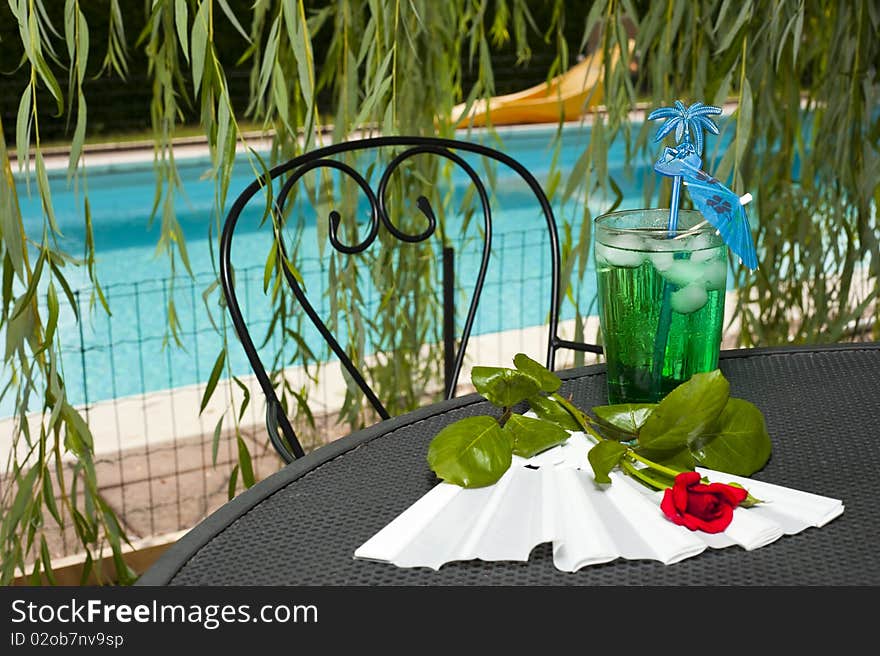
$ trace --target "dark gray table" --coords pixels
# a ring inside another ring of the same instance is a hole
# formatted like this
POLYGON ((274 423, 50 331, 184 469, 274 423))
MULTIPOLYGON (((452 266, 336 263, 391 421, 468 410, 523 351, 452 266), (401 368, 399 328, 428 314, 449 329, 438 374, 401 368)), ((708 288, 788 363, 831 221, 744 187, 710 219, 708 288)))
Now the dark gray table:
MULTIPOLYGON (((764 413, 773 443, 772 459, 754 478, 844 500, 845 513, 820 529, 810 528, 749 553, 737 547, 707 551, 696 557, 668 566, 657 562, 620 560, 565 574, 554 567, 549 543, 535 548, 528 563, 471 561, 450 563, 435 571, 425 568, 401 569, 392 565, 353 559, 353 551, 438 483, 425 461, 429 441, 444 425, 463 417, 488 411, 480 396, 472 395, 432 405, 347 436, 296 461, 229 502, 179 540, 139 579, 138 585, 308 585, 313 586, 482 585, 880 585, 880 357, 880 343, 740 350, 723 352, 720 367, 731 384, 731 394, 755 403, 764 413)), ((604 364, 560 372, 564 387, 583 408, 606 403, 604 364)))

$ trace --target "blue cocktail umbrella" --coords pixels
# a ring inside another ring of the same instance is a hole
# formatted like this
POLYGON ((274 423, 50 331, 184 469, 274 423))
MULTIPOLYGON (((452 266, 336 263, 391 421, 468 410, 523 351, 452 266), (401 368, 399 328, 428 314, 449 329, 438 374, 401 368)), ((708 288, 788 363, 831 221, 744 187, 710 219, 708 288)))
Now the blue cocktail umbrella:
POLYGON ((718 230, 723 240, 748 268, 754 270, 758 265, 757 256, 746 211, 738 195, 700 168, 701 162, 693 147, 687 140, 675 148, 666 148, 663 154, 654 165, 654 170, 663 175, 682 179, 694 204, 705 218, 718 230))
MULTIPOLYGON (((673 148, 667 147, 654 165, 655 172, 672 178, 673 184, 667 228, 669 236, 673 237, 677 229, 680 197, 682 182, 687 186, 690 197, 701 213, 718 231, 724 241, 749 269, 757 269, 757 258, 749 224, 743 205, 738 196, 700 168, 704 141, 703 129, 718 135, 718 127, 710 117, 721 113, 721 108, 697 102, 687 108, 681 101, 675 101, 674 106, 659 108, 649 113, 648 120, 665 119, 655 138, 658 142, 674 130, 677 146, 673 148)), ((664 282, 663 297, 654 348, 652 385, 655 395, 659 396, 662 379, 662 370, 671 319, 669 283, 664 282)))

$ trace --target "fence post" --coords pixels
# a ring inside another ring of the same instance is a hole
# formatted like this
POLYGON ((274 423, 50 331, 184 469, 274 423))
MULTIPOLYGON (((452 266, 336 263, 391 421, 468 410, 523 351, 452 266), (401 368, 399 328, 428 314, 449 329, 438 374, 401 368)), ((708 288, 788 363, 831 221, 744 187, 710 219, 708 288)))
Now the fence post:
POLYGON ((454 391, 452 387, 453 383, 452 379, 454 370, 455 356, 455 305, 454 294, 455 290, 454 259, 454 249, 445 245, 442 252, 443 260, 443 321, 445 397, 451 398, 454 391))
POLYGON ((87 381, 86 361, 83 328, 83 319, 82 306, 80 300, 80 290, 75 290, 74 295, 79 318, 78 325, 80 353, 82 375, 83 395, 86 422, 89 423, 89 409, 90 405, 87 381))

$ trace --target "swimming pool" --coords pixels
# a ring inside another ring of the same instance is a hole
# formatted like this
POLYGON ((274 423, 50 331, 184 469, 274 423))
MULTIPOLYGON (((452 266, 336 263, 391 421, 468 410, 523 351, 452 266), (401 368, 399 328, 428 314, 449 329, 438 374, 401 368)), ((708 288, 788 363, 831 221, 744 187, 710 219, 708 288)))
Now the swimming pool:
MULTIPOLYGON (((205 382, 221 344, 201 295, 214 279, 216 260, 216 227, 209 232, 213 219, 214 184, 206 175, 211 165, 205 156, 177 160, 184 192, 176 204, 177 218, 185 235, 194 278, 181 273, 171 280, 166 257, 155 255, 160 220, 148 221, 156 190, 151 159, 136 163, 113 163, 88 169, 88 186, 100 280, 110 304, 111 317, 99 309, 89 313, 90 285, 85 271, 76 271, 68 280, 82 304, 84 321, 77 325, 73 312, 63 302, 59 324, 64 374, 71 402, 83 403, 205 382), (166 347, 167 307, 172 294, 180 322, 183 347, 166 347)), ((544 231, 535 229, 536 210, 519 210, 515 192, 506 193, 502 179, 497 191, 502 212, 494 217, 493 261, 474 334, 484 334, 545 323, 546 310, 530 300, 540 296, 549 257, 541 246, 544 231), (546 261, 535 262, 536 248, 546 261)), ((502 148, 521 162, 543 183, 549 174, 555 128, 530 127, 499 131, 502 148)), ((76 256, 84 247, 81 193, 68 187, 64 170, 50 173, 55 211, 63 238, 61 246, 76 256)), ((247 288, 261 290, 263 265, 270 243, 267 231, 243 228, 234 241, 233 261, 247 288)), ((642 162, 631 179, 623 175, 624 152, 622 144, 614 144, 609 152, 608 167, 622 186, 624 208, 643 205, 640 175, 650 175, 649 161, 642 162)), ((590 140, 588 126, 566 125, 556 166, 564 178, 590 140)), ((32 180, 30 197, 20 185, 21 208, 28 234, 37 234, 43 220, 32 180)), ((568 220, 576 228, 583 210, 577 199, 564 204, 552 200, 558 224, 568 220)), ((266 323, 268 307, 246 292, 241 302, 248 321, 266 323)), ((249 165, 236 163, 228 203, 254 178, 249 165)), ((251 373, 241 348, 233 344, 228 356, 234 374, 251 373)), ((314 249, 301 264, 304 277, 320 276, 321 263, 314 249)), ((304 243, 316 243, 317 228, 314 222, 307 224, 304 243)), ((0 401, 0 417, 11 414, 11 398, 0 401)), ((590 198, 592 212, 602 212, 606 200, 590 198)), ((215 294, 209 298, 215 320, 222 314, 215 294)), ((592 294, 592 273, 588 271, 582 296, 592 294)), ((468 264, 456 271, 460 279, 468 279, 468 264)), ((562 317, 573 317, 573 307, 566 305, 562 317)))

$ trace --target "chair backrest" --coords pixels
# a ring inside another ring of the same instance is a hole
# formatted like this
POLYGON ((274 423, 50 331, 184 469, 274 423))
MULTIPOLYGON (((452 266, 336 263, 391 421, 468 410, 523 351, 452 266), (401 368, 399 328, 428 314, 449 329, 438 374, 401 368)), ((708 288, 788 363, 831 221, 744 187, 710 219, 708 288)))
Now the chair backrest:
MULTIPOLYGON (((389 215, 386 197, 391 176, 404 161, 417 155, 429 154, 451 161, 465 173, 482 209, 481 257, 472 288, 466 316, 455 344, 450 307, 445 305, 445 397, 454 396, 487 274, 492 250, 492 216, 489 193, 476 171, 462 154, 472 153, 509 167, 529 188, 543 213, 549 243, 551 272, 546 367, 554 369, 557 350, 564 348, 584 352, 602 353, 601 346, 562 339, 558 334, 560 303, 560 244, 553 210, 539 182, 523 164, 505 153, 478 143, 431 137, 389 136, 342 142, 313 150, 276 166, 255 179, 236 199, 226 217, 220 244, 220 278, 231 320, 266 399, 266 423, 270 439, 281 457, 288 462, 305 454, 304 450, 280 402, 247 328, 235 290, 231 251, 233 234, 242 212, 252 199, 263 200, 258 194, 268 186, 273 192, 265 197, 270 207, 262 207, 263 216, 283 217, 290 192, 306 172, 333 169, 355 182, 369 202, 370 219, 365 238, 355 245, 344 245, 339 236, 340 214, 334 210, 329 216, 329 242, 339 253, 353 254, 364 252, 374 241, 382 228, 401 242, 422 242, 436 233, 437 221, 429 200, 419 195, 417 203, 429 226, 419 234, 408 234, 400 229, 389 215), (374 190, 364 176, 338 157, 359 151, 388 152, 394 148, 374 190), (277 194, 273 185, 281 185, 277 194)), ((387 420, 388 412, 307 297, 295 274, 287 267, 282 267, 285 279, 299 304, 380 417, 387 420)), ((287 257, 279 221, 273 220, 275 240, 280 257, 287 257)), ((444 257, 445 282, 451 282, 451 260, 444 257)), ((451 300, 451 283, 444 291, 445 302, 451 300)))

